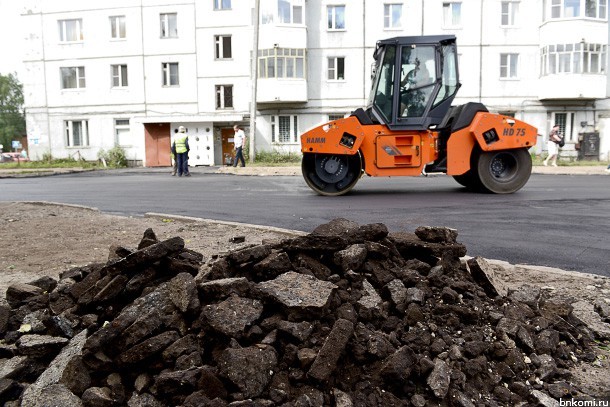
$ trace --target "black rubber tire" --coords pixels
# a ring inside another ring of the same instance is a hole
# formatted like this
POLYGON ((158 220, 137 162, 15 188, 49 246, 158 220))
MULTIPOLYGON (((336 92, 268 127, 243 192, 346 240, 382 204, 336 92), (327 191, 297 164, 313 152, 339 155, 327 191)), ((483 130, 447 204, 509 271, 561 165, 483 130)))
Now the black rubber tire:
POLYGON ((527 149, 517 149, 486 152, 479 152, 476 157, 476 177, 483 191, 498 194, 507 194, 516 192, 526 184, 530 177, 532 169, 532 159, 527 149))
POLYGON ((461 175, 457 175, 453 176, 454 180, 463 186, 470 190, 476 190, 479 188, 480 184, 478 177, 474 174, 472 170, 469 171, 461 175))
POLYGON ((324 154, 304 153, 302 161, 302 174, 308 186, 318 194, 326 196, 337 196, 342 195, 350 191, 358 181, 362 174, 362 162, 360 154, 350 155, 334 155, 324 154), (329 160, 334 160, 338 166, 336 172, 327 172, 323 163, 329 160))

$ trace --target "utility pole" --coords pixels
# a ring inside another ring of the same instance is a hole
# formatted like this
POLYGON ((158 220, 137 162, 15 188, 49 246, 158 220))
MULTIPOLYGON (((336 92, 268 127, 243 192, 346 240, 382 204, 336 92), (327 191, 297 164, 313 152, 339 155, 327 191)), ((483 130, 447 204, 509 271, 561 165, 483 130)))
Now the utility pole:
POLYGON ((255 0, 254 11, 253 43, 251 63, 251 81, 252 93, 250 107, 250 132, 249 153, 250 163, 255 163, 255 138, 256 132, 257 92, 258 66, 258 52, 259 30, 259 24, 260 18, 259 16, 260 0, 255 0))

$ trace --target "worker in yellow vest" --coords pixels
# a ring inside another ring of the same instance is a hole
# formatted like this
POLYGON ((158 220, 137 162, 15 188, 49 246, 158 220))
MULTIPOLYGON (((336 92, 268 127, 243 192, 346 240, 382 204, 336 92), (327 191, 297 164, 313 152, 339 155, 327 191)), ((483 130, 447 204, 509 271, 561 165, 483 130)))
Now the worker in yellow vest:
POLYGON ((172 144, 171 150, 175 157, 177 166, 177 172, 180 177, 183 175, 188 177, 190 174, 188 166, 188 153, 190 150, 188 142, 188 137, 186 134, 186 130, 184 126, 179 126, 178 133, 175 138, 172 144))

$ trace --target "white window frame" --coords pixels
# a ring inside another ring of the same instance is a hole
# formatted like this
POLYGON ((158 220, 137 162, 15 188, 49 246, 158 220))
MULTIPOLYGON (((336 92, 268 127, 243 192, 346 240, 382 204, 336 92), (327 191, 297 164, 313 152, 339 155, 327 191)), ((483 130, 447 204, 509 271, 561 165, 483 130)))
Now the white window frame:
POLYGON ((500 79, 505 80, 515 80, 519 79, 518 73, 519 71, 519 53, 500 53, 500 79))
POLYGON ((74 43, 81 42, 84 40, 82 19, 65 19, 61 20, 58 20, 59 39, 61 43, 74 43), (75 38, 68 38, 68 32, 71 24, 74 24, 74 30, 75 38))
POLYGON ((327 5, 327 29, 330 31, 346 31, 346 21, 345 17, 346 5, 327 5), (342 19, 336 17, 342 14, 342 19), (337 26, 342 23, 344 26, 337 26))
POLYGON ((585 12, 585 17, 588 18, 602 19, 603 20, 607 19, 608 5, 608 0, 585 0, 585 6, 584 4, 585 12), (594 11, 593 15, 591 15, 591 4, 594 11))
POLYGON ((555 19, 588 18, 607 20, 607 14, 608 0, 548 0, 545 2, 544 19, 546 21, 555 19))
POLYGON ((605 74, 607 69, 606 62, 608 48, 608 44, 579 43, 559 44, 553 44, 545 46, 541 49, 541 76, 560 74, 605 74))
POLYGON ((551 124, 559 124, 559 133, 563 135, 566 142, 576 142, 574 132, 575 123, 574 122, 576 117, 575 112, 571 111, 562 111, 560 112, 552 112, 551 118, 552 118, 551 124))
POLYGON ((233 92, 234 86, 230 84, 226 84, 222 85, 215 85, 215 102, 216 110, 221 110, 234 109, 234 96, 233 92), (227 91, 230 91, 230 101, 227 101, 227 91))
POLYGON ((60 67, 60 76, 61 90, 82 89, 86 88, 85 66, 79 66, 77 67, 60 67), (74 86, 67 86, 65 81, 66 75, 74 76, 74 86))
POLYGON ((403 8, 403 3, 383 3, 384 11, 384 22, 383 26, 385 30, 393 30, 402 28, 403 8), (400 15, 396 23, 393 18, 394 13, 394 9, 398 10, 400 15))
POLYGON ((232 60, 232 35, 214 35, 214 44, 215 60, 232 60), (225 41, 228 37, 229 45, 228 47, 230 56, 223 55, 226 53, 225 41))
POLYGON ((500 23, 502 27, 516 27, 518 23, 519 13, 519 1, 501 1, 501 21, 500 23))
POLYGON ((327 81, 345 81, 345 57, 340 56, 327 57, 327 67, 328 65, 327 74, 327 81))
POLYGON ((258 78, 302 79, 306 79, 306 50, 301 48, 297 49, 293 48, 274 48, 258 50, 258 61, 259 65, 258 74, 258 78))
POLYGON ((64 132, 65 138, 64 140, 66 147, 70 148, 79 147, 88 147, 89 143, 88 120, 64 120, 64 132), (80 137, 80 141, 77 145, 75 138, 75 134, 74 131, 78 126, 81 132, 80 137))
POLYGON ((131 135, 130 118, 118 118, 114 119, 115 137, 115 144, 122 146, 131 146, 133 143, 131 139, 131 135), (125 138, 129 139, 129 142, 125 142, 125 138))
POLYGON ((272 144, 294 144, 298 143, 299 132, 298 125, 298 116, 294 115, 273 115, 270 117, 271 133, 271 140, 272 144))
POLYGON ((442 3, 443 9, 443 28, 449 28, 453 29, 462 27, 462 2, 448 1, 442 3))
POLYGON ((214 10, 231 10, 231 0, 213 0, 214 6, 214 10))
POLYGON ((304 17, 303 8, 303 0, 274 0, 273 2, 277 9, 277 23, 284 25, 302 25, 304 17), (287 16, 288 20, 282 21, 283 15, 280 11, 280 2, 287 3, 288 8, 286 11, 290 14, 287 16))
POLYGON ((176 87, 180 85, 179 78, 179 63, 175 62, 162 62, 162 87, 176 87), (173 82, 175 78, 175 84, 173 82))
POLYGON ((170 13, 160 13, 160 39, 173 39, 178 38, 178 15, 175 11, 170 13))
POLYGON ((111 39, 116 40, 124 40, 126 37, 126 17, 123 15, 116 16, 109 16, 111 35, 111 39))
POLYGON ((111 87, 116 88, 123 88, 128 87, 128 73, 127 64, 111 64, 111 87))

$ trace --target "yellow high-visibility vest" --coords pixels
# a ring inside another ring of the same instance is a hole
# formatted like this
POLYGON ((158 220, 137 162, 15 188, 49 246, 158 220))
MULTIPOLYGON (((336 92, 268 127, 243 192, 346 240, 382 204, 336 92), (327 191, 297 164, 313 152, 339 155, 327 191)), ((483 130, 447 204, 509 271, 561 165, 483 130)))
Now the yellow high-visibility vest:
POLYGON ((189 136, 183 135, 177 137, 174 142, 175 144, 175 149, 177 154, 183 153, 187 152, 186 142, 188 137, 189 136))

